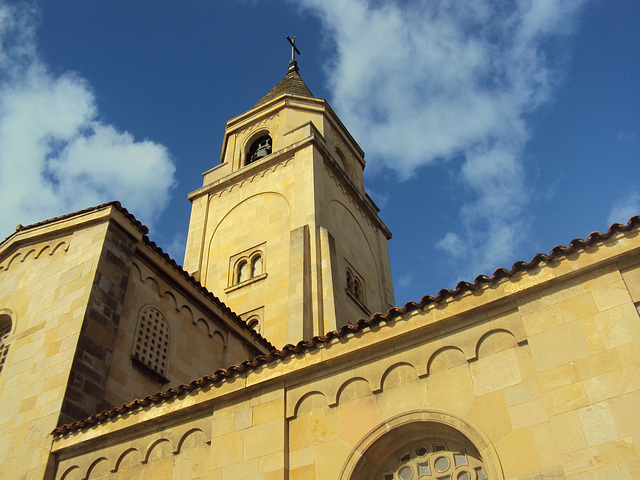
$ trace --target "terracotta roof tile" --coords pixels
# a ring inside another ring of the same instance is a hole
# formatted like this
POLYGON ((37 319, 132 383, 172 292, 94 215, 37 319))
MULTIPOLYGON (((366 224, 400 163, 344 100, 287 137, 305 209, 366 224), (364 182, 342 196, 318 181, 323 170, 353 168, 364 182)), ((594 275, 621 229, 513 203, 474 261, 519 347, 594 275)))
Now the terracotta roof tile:
POLYGON ((530 262, 517 261, 510 270, 502 268, 495 270, 492 276, 479 275, 473 283, 463 281, 458 284, 455 290, 443 289, 435 296, 426 295, 418 302, 407 302, 402 308, 396 307, 392 308, 385 314, 377 313, 368 319, 362 319, 354 324, 345 325, 341 329, 328 332, 323 336, 317 336, 309 340, 303 340, 294 345, 288 344, 280 350, 275 350, 266 355, 262 355, 202 377, 189 383, 157 393, 91 416, 86 419, 59 426, 51 432, 57 437, 93 425, 101 423, 109 419, 142 407, 162 402, 166 399, 173 398, 203 387, 219 383, 239 373, 251 371, 259 366, 273 362, 291 355, 310 351, 333 340, 378 324, 383 321, 389 321, 413 311, 422 309, 431 304, 435 304, 469 291, 477 290, 483 286, 537 267, 542 261, 550 261, 575 252, 607 239, 616 233, 629 231, 640 227, 640 216, 633 216, 625 226, 617 223, 610 226, 606 233, 596 232, 590 234, 586 239, 573 239, 568 247, 559 245, 552 248, 549 254, 537 253, 530 262))

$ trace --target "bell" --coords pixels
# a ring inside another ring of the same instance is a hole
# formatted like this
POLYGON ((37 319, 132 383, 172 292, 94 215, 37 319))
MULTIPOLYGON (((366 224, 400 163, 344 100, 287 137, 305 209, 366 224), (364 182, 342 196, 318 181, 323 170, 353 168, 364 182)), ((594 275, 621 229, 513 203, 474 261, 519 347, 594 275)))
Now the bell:
POLYGON ((254 156, 256 159, 265 157, 265 156, 269 155, 268 147, 266 146, 262 146, 264 147, 260 147, 255 153, 254 156))

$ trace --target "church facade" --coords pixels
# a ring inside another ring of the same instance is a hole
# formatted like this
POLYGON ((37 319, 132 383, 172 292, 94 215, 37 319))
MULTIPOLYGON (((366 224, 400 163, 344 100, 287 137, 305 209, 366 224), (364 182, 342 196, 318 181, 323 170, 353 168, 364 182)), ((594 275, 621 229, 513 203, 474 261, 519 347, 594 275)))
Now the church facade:
POLYGON ((226 123, 220 164, 203 174, 203 186, 191 194, 192 210, 183 270, 148 238, 146 228, 116 202, 19 228, 0 244, 0 478, 73 480, 114 478, 300 480, 315 479, 445 480, 640 479, 640 216, 631 220, 513 266, 398 308, 394 304, 387 243, 391 236, 363 187, 364 153, 326 102, 312 95, 292 62, 285 78, 250 110, 226 123))

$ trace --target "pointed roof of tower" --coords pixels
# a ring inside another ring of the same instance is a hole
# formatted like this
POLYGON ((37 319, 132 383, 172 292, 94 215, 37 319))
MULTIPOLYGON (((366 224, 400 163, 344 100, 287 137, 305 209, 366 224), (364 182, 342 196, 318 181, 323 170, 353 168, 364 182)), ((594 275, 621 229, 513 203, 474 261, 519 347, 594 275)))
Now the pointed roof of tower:
POLYGON ((297 61, 293 60, 289 63, 288 71, 284 78, 277 84, 263 97, 255 104, 253 108, 260 106, 284 94, 288 94, 306 97, 315 98, 312 93, 304 82, 299 74, 299 70, 297 66, 297 61))

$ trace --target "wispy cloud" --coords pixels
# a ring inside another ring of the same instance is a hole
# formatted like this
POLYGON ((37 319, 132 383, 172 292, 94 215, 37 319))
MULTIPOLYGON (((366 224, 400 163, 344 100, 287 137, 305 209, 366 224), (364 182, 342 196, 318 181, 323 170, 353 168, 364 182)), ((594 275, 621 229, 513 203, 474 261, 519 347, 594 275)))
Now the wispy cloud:
POLYGON ((118 131, 114 126, 100 122, 94 95, 88 82, 75 73, 52 74, 38 54, 36 47, 37 12, 24 5, 14 7, 0 1, 0 202, 2 209, 0 220, 0 238, 9 234, 18 222, 25 224, 114 199, 120 200, 142 220, 150 224, 165 207, 174 181, 174 166, 166 147, 151 141, 136 141, 130 133, 118 131))
POLYGON ((367 193, 376 204, 381 209, 385 207, 389 200, 389 196, 388 192, 383 192, 385 191, 380 192, 372 189, 368 189, 367 193))
POLYGON ((186 248, 187 236, 186 232, 175 232, 171 238, 170 242, 167 246, 163 248, 170 257, 174 259, 177 263, 181 265, 183 264, 185 252, 186 248))
POLYGON ((626 224, 631 217, 635 215, 640 215, 640 193, 636 192, 632 192, 621 198, 614 204, 612 206, 607 221, 608 225, 615 223, 619 223, 626 224))
POLYGON ((460 209, 460 229, 446 233, 438 245, 466 268, 460 275, 476 274, 509 260, 523 237, 523 212, 528 199, 522 156, 529 134, 525 116, 550 98, 559 71, 557 41, 571 31, 582 0, 525 0, 514 2, 483 0, 464 2, 449 0, 396 1, 354 0, 297 0, 320 16, 336 51, 335 60, 328 68, 333 104, 367 152, 369 164, 374 170, 391 169, 402 179, 436 160, 463 158, 458 178, 466 193, 467 202, 460 209))
POLYGON ((397 286, 400 288, 404 288, 411 284, 413 280, 413 276, 411 273, 407 273, 409 274, 402 275, 398 278, 397 282, 397 286))

